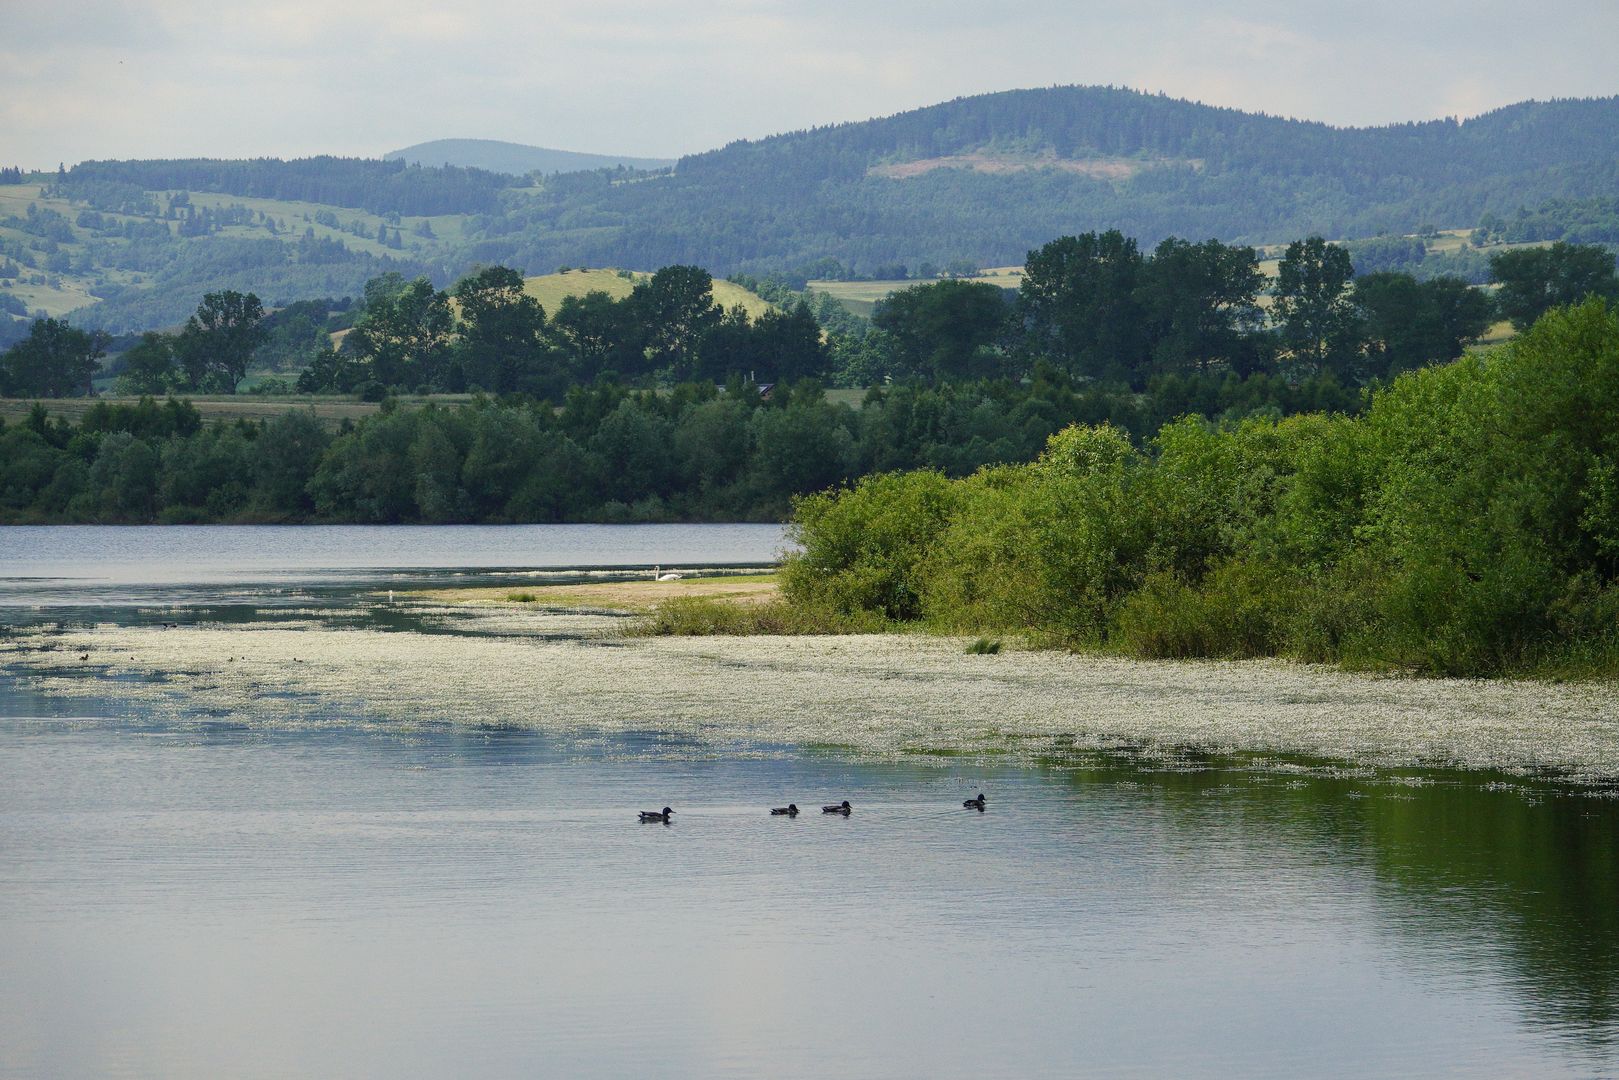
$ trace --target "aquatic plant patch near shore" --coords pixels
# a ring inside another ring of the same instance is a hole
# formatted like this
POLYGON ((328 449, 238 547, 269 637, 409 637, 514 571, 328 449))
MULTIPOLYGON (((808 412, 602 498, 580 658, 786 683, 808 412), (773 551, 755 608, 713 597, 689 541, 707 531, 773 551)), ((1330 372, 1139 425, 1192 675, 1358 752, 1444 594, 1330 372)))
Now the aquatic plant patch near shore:
POLYGON ((482 607, 420 604, 410 610, 426 630, 339 628, 318 619, 160 628, 112 624, 24 629, 0 640, 0 672, 48 695, 132 702, 172 720, 225 718, 249 725, 375 725, 406 731, 415 725, 444 723, 575 732, 642 731, 749 751, 790 744, 841 747, 863 755, 964 754, 1037 758, 1071 749, 1135 746, 1297 754, 1372 766, 1445 765, 1529 774, 1547 770, 1592 783, 1619 779, 1619 686, 1378 676, 1278 661, 1144 661, 1017 648, 983 656, 966 651, 972 639, 919 635, 639 637, 623 635, 624 617, 546 612, 537 604, 482 607))

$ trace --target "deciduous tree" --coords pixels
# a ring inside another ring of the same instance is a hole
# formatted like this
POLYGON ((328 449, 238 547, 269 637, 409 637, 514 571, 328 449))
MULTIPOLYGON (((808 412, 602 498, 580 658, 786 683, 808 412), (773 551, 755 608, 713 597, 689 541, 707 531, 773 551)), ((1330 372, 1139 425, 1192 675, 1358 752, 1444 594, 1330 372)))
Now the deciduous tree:
POLYGON ((92 393, 91 380, 105 351, 107 339, 105 334, 88 332, 74 327, 64 320, 45 318, 34 321, 26 338, 12 346, 0 359, 0 381, 4 381, 8 393, 14 396, 62 397, 86 395, 92 393))

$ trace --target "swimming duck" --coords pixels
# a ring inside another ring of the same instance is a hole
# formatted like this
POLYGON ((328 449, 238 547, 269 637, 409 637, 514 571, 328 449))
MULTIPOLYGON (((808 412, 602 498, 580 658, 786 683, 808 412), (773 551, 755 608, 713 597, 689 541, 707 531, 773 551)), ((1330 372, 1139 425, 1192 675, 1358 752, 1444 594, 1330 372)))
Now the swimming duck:
POLYGON ((984 793, 980 792, 976 798, 972 798, 965 800, 963 804, 964 808, 975 809, 981 812, 985 810, 986 801, 984 793))
POLYGON ((852 812, 852 806, 848 800, 844 800, 842 803, 833 805, 824 805, 822 809, 824 814, 840 814, 847 816, 852 812))
POLYGON ((644 811, 639 814, 640 823, 670 823, 673 812, 672 808, 665 806, 662 811, 644 811))
POLYGON ((785 807, 772 808, 769 812, 773 815, 782 815, 792 817, 796 817, 799 812, 796 804, 790 804, 785 807))

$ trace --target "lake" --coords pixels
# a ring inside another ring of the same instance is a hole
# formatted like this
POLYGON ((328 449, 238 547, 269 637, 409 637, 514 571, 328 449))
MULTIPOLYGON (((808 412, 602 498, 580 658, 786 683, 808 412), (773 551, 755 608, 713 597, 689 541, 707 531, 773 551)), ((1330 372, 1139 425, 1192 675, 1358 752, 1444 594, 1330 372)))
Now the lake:
MULTIPOLYGON (((1004 738, 948 743, 914 717, 933 693, 966 725, 1005 692, 1022 669, 932 646, 909 668, 905 642, 805 644, 633 643, 612 632, 624 620, 552 610, 455 610, 386 595, 449 581, 536 582, 672 566, 738 568, 770 561, 785 542, 773 526, 572 527, 507 529, 0 529, 0 854, 0 1076, 135 1076, 1194 1077, 1619 1076, 1619 801, 1611 784, 1544 772, 1397 766, 1126 739, 1024 738, 1008 713, 1004 738), (960 661, 959 682, 920 682, 924 668, 960 661), (637 824, 637 810, 676 807, 669 826, 637 824), (824 677, 831 649, 863 682, 824 677), (809 811, 792 820, 766 813, 790 800, 809 811), (847 797, 849 818, 818 812, 847 797), (984 790, 985 813, 960 805, 984 790)), ((1256 691, 1233 709, 1278 709, 1256 691)))

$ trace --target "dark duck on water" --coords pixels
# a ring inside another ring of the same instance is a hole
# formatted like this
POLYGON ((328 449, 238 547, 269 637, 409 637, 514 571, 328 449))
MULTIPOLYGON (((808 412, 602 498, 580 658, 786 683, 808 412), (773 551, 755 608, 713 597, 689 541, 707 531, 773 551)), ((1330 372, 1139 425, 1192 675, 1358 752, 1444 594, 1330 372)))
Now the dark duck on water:
POLYGON ((671 815, 675 812, 667 806, 660 811, 641 811, 638 819, 642 823, 662 823, 667 824, 671 822, 671 815))

